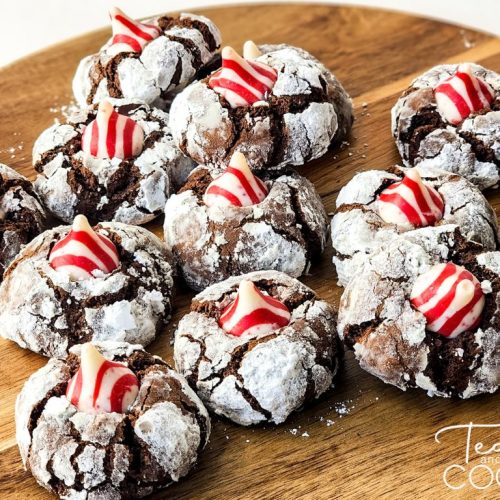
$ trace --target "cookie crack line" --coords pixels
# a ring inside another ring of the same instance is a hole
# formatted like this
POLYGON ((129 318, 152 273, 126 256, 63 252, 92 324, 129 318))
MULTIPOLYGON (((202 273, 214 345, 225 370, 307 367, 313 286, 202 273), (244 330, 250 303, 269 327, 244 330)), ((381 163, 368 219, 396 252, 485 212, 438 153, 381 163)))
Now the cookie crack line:
POLYGON ((260 413, 265 419, 270 420, 272 419, 272 413, 262 407, 258 401, 244 385, 244 382, 241 376, 237 375, 239 376, 236 376, 237 380, 241 385, 235 383, 235 389, 238 391, 251 407, 253 411, 260 413))

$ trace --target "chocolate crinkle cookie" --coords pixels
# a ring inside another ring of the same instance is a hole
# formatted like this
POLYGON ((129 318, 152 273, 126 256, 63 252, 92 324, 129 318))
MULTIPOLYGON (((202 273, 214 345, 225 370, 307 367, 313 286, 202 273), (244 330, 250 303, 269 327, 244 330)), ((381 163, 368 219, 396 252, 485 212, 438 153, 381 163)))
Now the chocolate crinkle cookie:
POLYGON ((318 298, 312 290, 285 274, 271 271, 263 271, 232 278, 208 288, 194 298, 191 305, 191 312, 182 318, 175 333, 174 354, 176 366, 205 403, 212 411, 242 425, 248 425, 266 422, 281 423, 294 411, 323 394, 331 385, 343 353, 335 332, 336 316, 332 307, 318 298))
MULTIPOLYGON (((232 166, 224 172, 200 166, 190 176, 185 186, 168 200, 165 210, 164 236, 167 247, 172 253, 186 282, 191 288, 198 290, 234 275, 261 270, 276 270, 297 277, 308 271, 310 264, 323 252, 328 236, 328 218, 319 196, 311 182, 294 172, 290 172, 264 182, 257 178, 247 169, 247 182, 230 184, 237 168, 232 166), (262 196, 245 203, 244 187, 257 182, 254 192, 262 196)), ((238 164, 232 159, 232 165, 238 164)))
POLYGON ((132 20, 117 8, 113 8, 110 12, 113 35, 98 53, 85 57, 80 63, 73 80, 73 93, 78 103, 82 106, 99 102, 107 97, 133 99, 139 99, 147 103, 162 107, 169 103, 173 95, 193 80, 207 73, 219 60, 217 52, 221 43, 221 36, 217 27, 206 17, 185 13, 176 16, 162 15, 143 22, 132 20))
POLYGON ((500 251, 487 252, 479 245, 466 240, 455 225, 424 228, 399 236, 370 256, 362 271, 352 279, 341 298, 338 322, 338 332, 348 347, 353 349, 361 367, 384 381, 401 389, 420 388, 432 396, 469 398, 476 395, 496 392, 500 382, 500 318, 498 306, 500 299, 500 251))
POLYGON ((53 125, 42 133, 35 143, 33 151, 33 165, 39 175, 35 182, 35 189, 50 212, 64 222, 71 222, 77 214, 85 214, 93 222, 114 221, 132 224, 144 224, 162 214, 166 201, 175 187, 182 184, 193 167, 193 163, 179 152, 174 143, 167 124, 168 114, 138 101, 108 100, 100 105, 82 109, 71 116, 66 123, 53 125))
POLYGON ((40 203, 31 183, 24 177, 4 164, 0 164, 0 281, 1 281, 4 270, 15 257, 23 246, 44 230, 47 224, 45 211, 40 203))
POLYGON ((362 266, 368 255, 381 245, 388 242, 398 234, 408 232, 427 225, 437 226, 455 224, 459 227, 462 235, 468 239, 482 244, 485 250, 493 250, 497 248, 497 224, 494 211, 477 187, 459 175, 433 168, 424 166, 407 169, 396 166, 387 170, 372 170, 357 174, 340 192, 336 202, 337 210, 332 220, 331 231, 334 250, 333 263, 335 264, 340 285, 345 286, 362 266))
POLYGON ((436 66, 414 80, 397 102, 392 111, 392 130, 400 153, 406 165, 411 166, 418 165, 435 167, 461 174, 482 189, 498 185, 500 162, 500 77, 497 73, 476 64, 453 65, 436 66))
POLYGON ((0 321, 3 336, 14 341, 23 347, 47 356, 63 357, 74 344, 89 341, 119 340, 146 345, 153 341, 157 334, 170 318, 173 277, 170 254, 158 238, 143 228, 116 223, 103 223, 92 229, 79 215, 72 227, 63 226, 44 232, 25 247, 7 269, 0 287, 0 321))
POLYGON ((244 59, 228 46, 222 52, 222 68, 204 79, 193 83, 176 96, 172 104, 170 119, 170 125, 175 141, 181 150, 200 164, 221 166, 228 163, 232 153, 237 150, 245 154, 253 170, 276 170, 288 165, 301 165, 324 154, 332 142, 339 142, 348 134, 353 118, 351 99, 338 81, 327 68, 305 50, 287 45, 262 45, 258 47, 247 41, 244 59))
POLYGON ((83 354, 85 346, 75 346, 65 360, 53 358, 27 380, 16 401, 16 436, 24 465, 33 475, 39 484, 63 499, 112 500, 123 498, 142 498, 177 481, 188 473, 195 464, 210 435, 210 420, 205 407, 183 378, 158 357, 145 352, 141 346, 118 342, 103 342, 95 345, 93 362, 107 374, 100 385, 96 385, 99 391, 98 400, 115 398, 124 385, 112 385, 118 373, 124 376, 127 391, 124 396, 130 404, 113 412, 101 407, 90 408, 81 402, 96 381, 90 379, 95 373, 86 370, 83 354), (85 374, 79 397, 69 396, 69 388, 82 372, 85 374))

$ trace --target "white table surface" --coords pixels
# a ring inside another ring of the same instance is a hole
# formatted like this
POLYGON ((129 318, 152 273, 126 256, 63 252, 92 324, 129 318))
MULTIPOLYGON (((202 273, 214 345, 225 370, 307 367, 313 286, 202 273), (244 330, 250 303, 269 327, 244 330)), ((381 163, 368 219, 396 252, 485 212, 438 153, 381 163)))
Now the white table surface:
MULTIPOLYGON (((164 12, 179 10, 187 11, 197 7, 207 7, 217 5, 240 4, 245 2, 230 0, 85 0, 79 2, 70 0, 0 0, 0 36, 1 42, 0 67, 23 56, 64 40, 109 24, 107 12, 110 6, 117 5, 132 17, 143 17, 164 12)), ((500 35, 500 0, 377 0, 373 1, 323 0, 322 3, 364 5, 397 10, 419 14, 494 33, 500 35)), ((263 3, 267 0, 257 0, 251 3, 263 3)), ((280 0, 272 0, 276 3, 280 0)))

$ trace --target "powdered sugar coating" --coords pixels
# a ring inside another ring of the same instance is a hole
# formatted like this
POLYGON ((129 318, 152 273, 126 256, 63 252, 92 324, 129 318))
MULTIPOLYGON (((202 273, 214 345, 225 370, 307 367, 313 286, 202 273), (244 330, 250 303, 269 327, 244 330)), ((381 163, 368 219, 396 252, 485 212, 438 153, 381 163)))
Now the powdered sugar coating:
POLYGON ((170 319, 173 276, 170 256, 163 244, 156 236, 142 228, 116 223, 103 223, 96 228, 97 233, 110 237, 117 247, 120 257, 120 266, 110 274, 96 273, 94 278, 80 281, 70 281, 67 275, 55 271, 49 264, 48 257, 53 244, 67 234, 71 227, 62 226, 45 232, 27 245, 5 273, 5 279, 0 288, 0 322, 4 327, 1 334, 24 347, 48 356, 64 357, 73 344, 91 340, 98 341, 115 340, 138 343, 146 345, 155 339, 158 330, 170 319))
MULTIPOLYGON (((381 245, 387 243, 399 233, 413 230, 412 228, 385 223, 379 215, 377 198, 381 191, 391 184, 402 179, 405 169, 396 167, 387 171, 375 170, 359 173, 341 190, 337 199, 337 211, 332 220, 332 244, 334 248, 333 262, 336 266, 339 284, 344 287, 359 270, 367 256, 381 245)), ((456 224, 465 238, 482 244, 486 250, 494 250, 497 246, 497 221, 493 210, 478 188, 461 176, 429 167, 419 166, 418 170, 425 183, 435 188, 443 199, 445 207, 443 217, 436 225, 456 224)))
POLYGON ((188 285, 198 291, 216 282, 238 274, 265 269, 273 269, 297 277, 306 272, 312 260, 324 250, 328 234, 328 219, 320 198, 313 185, 306 179, 294 173, 290 173, 267 182, 269 193, 261 203, 245 207, 207 206, 203 203, 202 197, 208 184, 221 172, 199 167, 192 174, 183 190, 169 199, 165 208, 164 236, 167 248, 172 252, 188 285))
POLYGON ((259 47, 263 54, 255 59, 272 67, 277 71, 278 78, 266 101, 256 103, 252 106, 232 109, 225 99, 208 86, 208 79, 195 82, 189 86, 174 99, 171 109, 170 125, 174 139, 181 150, 200 164, 219 166, 226 164, 234 151, 238 150, 245 154, 252 168, 257 170, 282 169, 286 164, 301 165, 324 154, 331 142, 341 140, 347 133, 352 123, 352 104, 350 98, 336 78, 312 55, 301 49, 282 44, 278 45, 263 45, 259 47))
POLYGON ((172 96, 183 88, 196 77, 199 72, 212 62, 221 43, 221 36, 219 30, 208 18, 192 14, 182 13, 177 19, 167 16, 161 16, 150 19, 144 23, 160 26, 162 30, 161 35, 148 43, 140 54, 132 53, 121 53, 113 57, 108 54, 107 50, 111 45, 111 39, 100 49, 99 53, 85 57, 80 63, 73 79, 73 92, 76 100, 82 106, 100 102, 103 98, 112 97, 130 99, 139 99, 154 106, 164 107, 172 96))
POLYGON ((338 368, 340 352, 335 333, 335 313, 331 306, 317 298, 314 292, 296 280, 282 273, 270 271, 260 271, 227 279, 208 288, 194 298, 190 313, 182 318, 175 333, 174 356, 177 369, 186 376, 190 384, 211 410, 242 425, 250 425, 268 421, 278 424, 286 420, 290 413, 298 409, 307 402, 318 397, 328 389, 338 368), (288 325, 272 333, 258 337, 238 337, 227 334, 218 325, 218 318, 223 309, 235 298, 237 289, 242 279, 250 280, 286 305, 292 314, 288 325))
POLYGON ((493 393, 498 389, 499 379, 500 319, 497 306, 500 289, 500 275, 494 271, 500 260, 500 252, 481 253, 481 247, 465 241, 454 224, 418 229, 394 238, 369 256, 361 272, 354 276, 343 293, 339 307, 338 333, 353 350, 362 368, 383 380, 404 390, 417 387, 425 390, 430 394, 445 397, 456 396, 467 398, 484 393, 493 393), (486 306, 480 326, 475 332, 464 333, 453 339, 445 339, 426 330, 426 321, 423 314, 410 305, 410 294, 416 278, 430 269, 434 264, 454 261, 470 270, 482 283, 483 290, 486 294, 486 306))
POLYGON ((457 127, 444 122, 437 109, 433 88, 441 81, 455 73, 459 65, 437 65, 413 81, 409 88, 399 99, 392 110, 392 130, 399 150, 405 164, 409 166, 417 165, 438 168, 461 174, 482 189, 495 186, 499 183, 500 148, 500 75, 477 64, 471 64, 473 74, 490 85, 494 91, 495 97, 490 110, 484 110, 479 114, 473 114, 457 127))
POLYGON ((30 182, 24 177, 6 165, 0 163, 0 280, 4 270, 14 258, 23 246, 42 231, 46 226, 46 214, 36 195, 30 182))
POLYGON ((166 201, 174 188, 182 185, 194 164, 181 154, 174 144, 167 125, 168 114, 137 101, 110 99, 116 109, 136 121, 145 132, 145 147, 140 155, 130 160, 110 159, 100 159, 84 154, 81 148, 81 136, 86 125, 95 118, 96 110, 91 108, 82 109, 71 116, 66 124, 56 124, 45 130, 35 142, 33 152, 33 163, 39 174, 35 182, 35 188, 46 206, 55 216, 66 222, 71 222, 77 214, 83 213, 95 221, 110 220, 131 224, 144 224, 162 213, 166 201), (82 193, 86 193, 86 198, 82 202, 82 193))
POLYGON ((52 359, 28 379, 16 400, 16 433, 23 462, 41 485, 64 498, 88 498, 111 499, 124 497, 138 498, 164 487, 186 475, 195 463, 210 434, 210 420, 205 407, 183 378, 160 359, 144 352, 141 346, 124 343, 105 342, 96 344, 106 358, 125 363, 139 378, 140 390, 135 402, 127 413, 88 414, 78 411, 64 396, 66 385, 77 369, 79 348, 73 349, 70 357, 65 361, 52 359))

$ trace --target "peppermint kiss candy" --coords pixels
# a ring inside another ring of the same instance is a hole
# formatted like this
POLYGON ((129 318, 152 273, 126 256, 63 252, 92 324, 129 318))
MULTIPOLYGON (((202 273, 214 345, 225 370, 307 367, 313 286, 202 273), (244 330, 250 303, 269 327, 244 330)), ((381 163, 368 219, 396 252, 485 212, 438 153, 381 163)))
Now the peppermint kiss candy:
POLYGON ((235 152, 232 156, 229 165, 222 174, 210 183, 203 197, 204 203, 208 206, 227 206, 231 205, 240 207, 244 206, 248 206, 260 203, 267 196, 268 191, 264 182, 257 177, 253 175, 243 154, 239 152, 235 152))
POLYGON ((252 281, 243 280, 240 283, 237 295, 235 301, 228 305, 224 310, 219 320, 219 325, 228 333, 235 336, 257 336, 269 334, 277 329, 285 326, 289 323, 291 315, 286 306, 279 301, 260 291, 257 288, 252 281))
POLYGON ((494 93, 491 87, 484 81, 474 76, 471 68, 469 64, 463 64, 458 67, 456 73, 439 84, 434 89, 437 106, 442 117, 450 123, 454 125, 458 125, 473 112, 477 112, 489 107, 494 98, 494 93))
POLYGON ((76 281, 93 277, 93 272, 99 270, 105 273, 109 273, 119 266, 119 258, 117 250, 114 244, 107 237, 97 234, 89 224, 87 218, 82 215, 78 215, 74 220, 72 228, 67 236, 54 245, 49 257, 49 262, 52 268, 60 272, 66 273, 72 281, 76 281))
POLYGON ((87 154, 99 158, 114 158, 125 159, 137 156, 142 152, 144 140, 144 133, 142 128, 132 119, 116 112, 108 101, 102 101, 99 106, 96 118, 85 128, 82 137, 82 151, 87 154))
POLYGON ((414 227, 421 227, 431 225, 442 219, 444 210, 444 204, 443 200, 439 194, 434 188, 423 183, 419 172, 414 168, 407 171, 402 181, 392 184, 379 195, 378 202, 378 206, 379 214, 385 222, 400 225, 406 225, 410 224, 414 227))
POLYGON ((451 263, 434 265, 429 271, 418 277, 414 284, 410 297, 412 305, 418 310, 423 313, 427 320, 427 329, 447 337, 453 338, 461 333, 474 328, 478 325, 485 303, 485 299, 479 282, 474 275, 462 267, 451 263))
MULTIPOLYGON (((209 86, 215 91, 223 96, 229 103, 232 107, 247 106, 266 99, 267 95, 272 89, 277 78, 277 71, 263 63, 242 58, 235 50, 227 45, 222 51, 222 68, 216 72, 209 80, 209 86)), ((247 45, 247 51, 250 56, 255 57, 256 52, 251 45, 247 45)))
POLYGON ((137 396, 139 388, 138 380, 134 373, 123 364, 106 360, 91 343, 82 344, 80 367, 67 386, 66 397, 80 411, 88 413, 108 413, 113 412, 124 413, 135 400, 137 396))
POLYGON ((113 34, 111 45, 107 50, 108 55, 115 55, 121 52, 135 52, 140 53, 148 42, 158 37, 161 33, 161 29, 157 26, 141 23, 126 16, 119 8, 115 7, 110 10, 111 23, 113 34))

